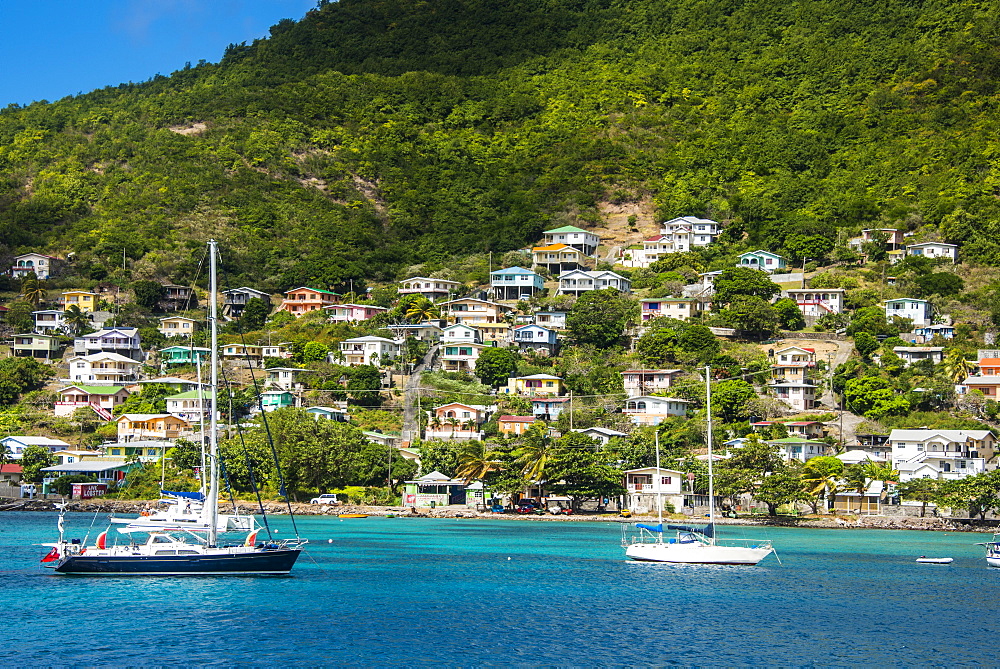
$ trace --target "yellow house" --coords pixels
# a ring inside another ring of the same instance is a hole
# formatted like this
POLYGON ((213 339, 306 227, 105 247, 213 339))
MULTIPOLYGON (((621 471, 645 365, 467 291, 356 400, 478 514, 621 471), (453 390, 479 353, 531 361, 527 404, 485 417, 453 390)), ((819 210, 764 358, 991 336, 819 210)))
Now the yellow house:
POLYGON ((127 442, 139 440, 152 440, 175 439, 190 433, 192 429, 191 425, 186 421, 170 414, 123 414, 117 419, 118 437, 119 442, 127 442))
POLYGON ((556 376, 545 374, 536 374, 528 376, 509 378, 507 387, 500 390, 509 394, 515 394, 527 396, 562 396, 565 391, 562 379, 556 376))
POLYGON ((79 290, 62 292, 61 296, 61 300, 64 310, 73 305, 78 306, 83 312, 91 312, 97 310, 97 302, 99 296, 95 293, 79 290))
POLYGON ((193 319, 178 316, 159 319, 160 324, 158 330, 165 336, 171 337, 174 336, 186 336, 194 333, 198 323, 193 319))

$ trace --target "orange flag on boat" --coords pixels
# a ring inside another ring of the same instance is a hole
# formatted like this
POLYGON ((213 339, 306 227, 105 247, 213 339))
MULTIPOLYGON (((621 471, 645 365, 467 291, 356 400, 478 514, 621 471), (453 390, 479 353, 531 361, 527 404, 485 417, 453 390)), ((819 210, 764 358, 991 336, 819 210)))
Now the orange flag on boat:
POLYGON ((60 557, 57 547, 53 547, 48 554, 41 559, 40 562, 44 563, 58 560, 60 557))
POLYGON ((257 533, 257 531, 254 531, 247 536, 245 543, 245 547, 253 547, 255 544, 257 533))

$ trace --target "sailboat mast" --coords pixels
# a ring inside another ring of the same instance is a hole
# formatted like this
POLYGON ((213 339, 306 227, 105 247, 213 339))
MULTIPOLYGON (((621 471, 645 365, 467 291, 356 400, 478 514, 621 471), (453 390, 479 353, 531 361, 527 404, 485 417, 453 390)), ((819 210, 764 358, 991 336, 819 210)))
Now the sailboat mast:
MULTIPOLYGON (((709 519, 714 531, 715 518, 714 497, 713 454, 713 430, 711 400, 711 389, 710 385, 711 373, 710 366, 706 365, 705 370, 706 398, 707 424, 708 466, 709 506, 709 519)), ((713 535, 710 539, 711 543, 715 544, 714 534, 713 530, 713 535)))
MULTIPOLYGON (((198 404, 200 408, 200 438, 199 442, 201 461, 200 459, 199 492, 204 496, 206 493, 206 476, 207 470, 206 465, 205 442, 206 433, 205 428, 205 415, 206 405, 204 393, 204 386, 202 372, 201 357, 192 344, 192 352, 196 361, 196 365, 198 386, 198 404)), ((214 402, 212 408, 214 411, 214 402)))
POLYGON ((655 432, 656 475, 656 479, 655 483, 658 517, 658 522, 660 526, 659 540, 662 541, 662 527, 663 519, 662 515, 663 507, 661 496, 661 487, 662 477, 660 469, 660 456, 659 441, 658 426, 655 432))
POLYGON ((217 243, 213 238, 209 243, 210 258, 209 313, 211 357, 210 382, 212 400, 211 405, 209 439, 209 456, 210 482, 207 499, 205 505, 209 523, 208 546, 216 546, 218 533, 217 522, 218 487, 218 424, 217 420, 218 382, 217 284, 217 243))

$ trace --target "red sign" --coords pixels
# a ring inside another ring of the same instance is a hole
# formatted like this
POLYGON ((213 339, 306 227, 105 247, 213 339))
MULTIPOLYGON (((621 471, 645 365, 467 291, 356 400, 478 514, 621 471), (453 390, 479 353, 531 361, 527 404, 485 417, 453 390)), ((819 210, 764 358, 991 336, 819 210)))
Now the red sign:
POLYGON ((107 492, 108 485, 104 483, 73 483, 72 498, 87 499, 103 495, 107 492))

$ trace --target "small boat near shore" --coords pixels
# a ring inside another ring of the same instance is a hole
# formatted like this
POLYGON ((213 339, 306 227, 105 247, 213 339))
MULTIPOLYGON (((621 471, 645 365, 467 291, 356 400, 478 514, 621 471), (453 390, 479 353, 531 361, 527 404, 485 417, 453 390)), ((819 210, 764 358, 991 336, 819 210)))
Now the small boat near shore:
POLYGON ((991 542, 981 542, 974 545, 984 546, 986 550, 985 560, 990 567, 1000 568, 1000 538, 1000 533, 993 535, 991 542))
POLYGON ((931 557, 921 556, 916 559, 916 563, 929 564, 950 564, 955 560, 950 557, 931 557))
POLYGON ((369 517, 369 514, 357 513, 342 513, 337 516, 342 519, 366 518, 369 517))

